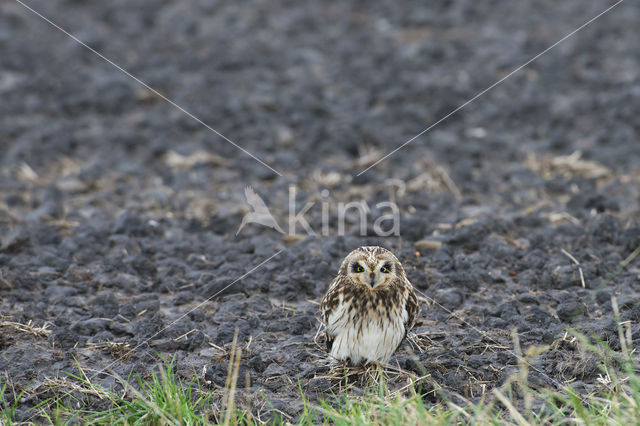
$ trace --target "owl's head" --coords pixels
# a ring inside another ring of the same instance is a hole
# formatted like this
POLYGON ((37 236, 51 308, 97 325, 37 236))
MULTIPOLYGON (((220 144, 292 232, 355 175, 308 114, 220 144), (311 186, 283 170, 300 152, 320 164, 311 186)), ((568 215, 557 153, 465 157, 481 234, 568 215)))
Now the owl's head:
POLYGON ((351 280, 372 289, 387 285, 404 272, 397 258, 389 251, 383 248, 376 246, 361 247, 353 251, 345 258, 340 269, 341 274, 349 276, 351 280))

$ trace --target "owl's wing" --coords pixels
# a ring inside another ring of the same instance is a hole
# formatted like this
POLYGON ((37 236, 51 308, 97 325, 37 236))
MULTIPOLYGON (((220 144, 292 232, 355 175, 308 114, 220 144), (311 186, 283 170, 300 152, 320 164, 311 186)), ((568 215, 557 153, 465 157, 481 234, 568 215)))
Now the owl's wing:
POLYGON ((412 288, 410 288, 405 306, 405 309, 407 313, 407 319, 405 323, 405 336, 408 331, 414 326, 417 318, 420 312, 420 310, 417 298, 412 288))
POLYGON ((321 317, 325 327, 325 334, 327 349, 330 353, 335 337, 335 324, 330 323, 331 315, 334 312, 338 309, 341 303, 341 288, 338 284, 339 278, 336 278, 330 285, 327 293, 322 300, 320 306, 321 317))

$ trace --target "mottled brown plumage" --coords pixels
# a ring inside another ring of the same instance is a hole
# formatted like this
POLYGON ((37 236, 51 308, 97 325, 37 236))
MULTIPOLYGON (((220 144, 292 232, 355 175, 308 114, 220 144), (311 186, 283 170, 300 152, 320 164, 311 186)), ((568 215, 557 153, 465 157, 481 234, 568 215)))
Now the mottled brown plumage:
POLYGON ((375 246, 358 248, 350 253, 342 263, 337 276, 331 283, 327 293, 321 303, 321 312, 326 331, 327 349, 333 358, 356 364, 388 361, 414 324, 419 312, 417 298, 400 262, 389 250, 375 246))

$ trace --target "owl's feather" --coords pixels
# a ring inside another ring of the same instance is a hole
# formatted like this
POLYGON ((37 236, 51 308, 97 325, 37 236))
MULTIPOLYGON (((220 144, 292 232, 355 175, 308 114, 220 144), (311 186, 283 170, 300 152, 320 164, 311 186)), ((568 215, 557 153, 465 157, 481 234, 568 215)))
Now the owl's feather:
POLYGON ((415 324, 418 315, 420 311, 418 300, 413 289, 408 293, 408 296, 405 307, 408 315, 407 321, 405 324, 405 331, 408 332, 415 324))

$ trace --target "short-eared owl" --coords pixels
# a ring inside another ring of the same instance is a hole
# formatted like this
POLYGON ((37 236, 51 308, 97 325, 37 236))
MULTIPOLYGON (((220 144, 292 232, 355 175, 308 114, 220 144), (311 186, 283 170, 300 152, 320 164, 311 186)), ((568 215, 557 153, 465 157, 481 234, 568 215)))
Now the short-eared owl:
POLYGON ((371 246, 356 249, 347 256, 342 263, 337 276, 331 283, 327 293, 321 303, 321 313, 326 329, 327 348, 333 358, 350 362, 353 365, 388 361, 415 322, 419 309, 416 296, 400 262, 391 252, 381 247, 371 246))

